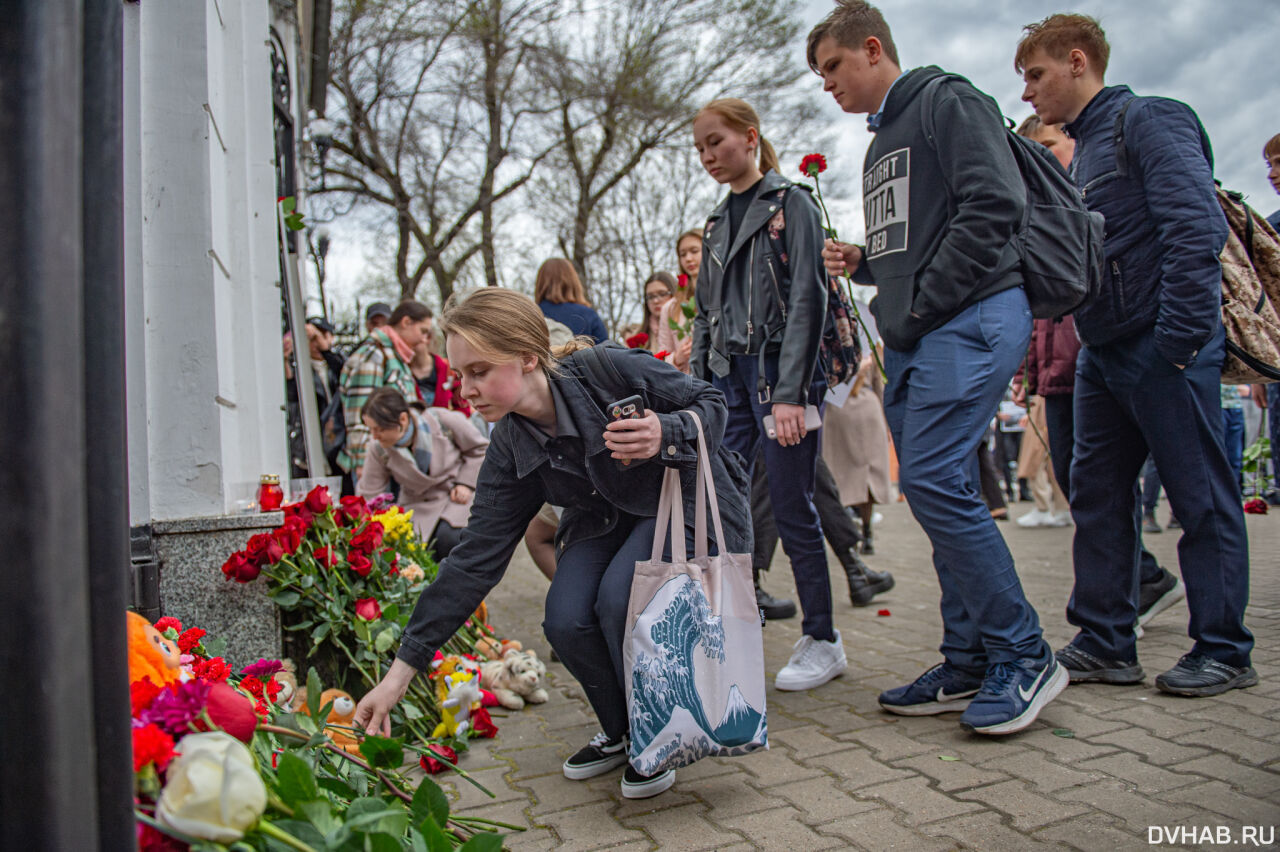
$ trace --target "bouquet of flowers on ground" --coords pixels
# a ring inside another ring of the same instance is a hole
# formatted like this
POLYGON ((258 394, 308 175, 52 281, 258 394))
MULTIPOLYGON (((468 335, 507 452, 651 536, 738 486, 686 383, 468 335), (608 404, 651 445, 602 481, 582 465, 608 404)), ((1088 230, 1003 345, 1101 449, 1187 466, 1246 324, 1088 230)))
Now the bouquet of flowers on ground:
MULTIPOLYGON (((371 505, 360 497, 344 497, 335 506, 325 486, 317 486, 300 502, 284 506, 285 522, 273 532, 254 535, 243 550, 231 555, 221 569, 227 578, 244 583, 265 577, 269 595, 284 612, 285 629, 297 637, 290 642, 295 659, 307 658, 320 670, 325 681, 358 696, 376 686, 389 666, 422 587, 435 578, 437 567, 428 548, 414 534, 411 514, 396 506, 381 508, 383 500, 371 505)), ((407 730, 417 741, 425 742, 441 719, 439 703, 427 679, 418 677, 391 717, 396 731, 407 730)), ((445 653, 469 654, 480 637, 492 634, 479 618, 472 618, 445 646, 445 653)))
MULTIPOLYGON (((381 850, 437 849, 500 850, 501 839, 491 828, 519 828, 477 817, 450 817, 446 795, 430 778, 423 779, 416 788, 402 775, 407 749, 401 741, 367 736, 353 755, 336 746, 323 731, 330 706, 320 706, 321 685, 314 669, 309 672, 306 713, 292 713, 275 701, 283 689, 276 676, 284 667, 279 660, 261 660, 235 673, 216 652, 222 643, 202 642, 205 632, 168 618, 156 622, 157 644, 175 643, 183 661, 176 671, 162 663, 150 671, 163 673, 161 686, 147 673, 131 681, 132 741, 138 845, 142 852, 227 849, 280 850, 376 849, 381 850)), ((425 767, 451 751, 410 747, 425 767)))

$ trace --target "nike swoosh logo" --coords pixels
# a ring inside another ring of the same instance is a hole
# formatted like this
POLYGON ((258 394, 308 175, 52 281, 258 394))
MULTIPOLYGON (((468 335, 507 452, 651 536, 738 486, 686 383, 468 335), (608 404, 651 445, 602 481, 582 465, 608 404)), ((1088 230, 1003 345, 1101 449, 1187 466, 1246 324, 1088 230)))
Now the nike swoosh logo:
POLYGON ((1019 695, 1024 701, 1029 701, 1036 690, 1045 673, 1049 670, 1049 666, 1045 666, 1032 684, 1029 689, 1024 690, 1020 685, 1017 690, 1019 695))
POLYGON ((973 695, 976 690, 971 690, 950 694, 945 692, 945 688, 939 687, 935 696, 938 703, 945 703, 973 695))

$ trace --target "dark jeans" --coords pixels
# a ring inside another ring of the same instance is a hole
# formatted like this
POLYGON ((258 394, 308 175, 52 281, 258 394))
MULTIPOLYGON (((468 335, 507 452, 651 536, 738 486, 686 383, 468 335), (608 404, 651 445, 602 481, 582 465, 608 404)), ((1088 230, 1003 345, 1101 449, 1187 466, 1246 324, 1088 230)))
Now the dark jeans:
POLYGON ((1139 525, 1137 476, 1148 453, 1154 458, 1173 511, 1184 529, 1177 548, 1191 616, 1189 629, 1196 651, 1231 666, 1248 666, 1254 638, 1242 622, 1248 599, 1248 546, 1239 496, 1224 444, 1219 385, 1225 338, 1220 327, 1192 364, 1181 371, 1156 351, 1152 329, 1106 345, 1083 348, 1078 362, 1075 389, 1075 456, 1071 473, 1071 504, 1076 525, 1073 552, 1076 583, 1067 609, 1067 621, 1081 629, 1072 643, 1104 659, 1131 660, 1137 658, 1133 625, 1137 615, 1139 525))
MULTIPOLYGON (((1062 394, 1045 397, 1045 412, 1049 446, 1055 475, 1064 494, 1070 495, 1070 477, 1071 465, 1074 454, 1074 394, 1062 394)), ((1141 532, 1139 532, 1139 575, 1141 584, 1151 584, 1161 580, 1165 574, 1155 557, 1141 542, 1141 532)), ((1156 481, 1154 492, 1158 497, 1159 480, 1152 462, 1151 475, 1156 481)), ((1144 483, 1144 507, 1146 484, 1144 483)), ((1142 523, 1139 515, 1139 530, 1142 523)))
POLYGON ((623 515, 614 530, 605 536, 571 542, 557 558, 556 572, 547 594, 543 626, 546 637, 560 659, 581 686, 604 731, 611 738, 616 739, 629 731, 622 649, 635 563, 651 557, 655 519, 623 515))
MULTIPOLYGON (((730 375, 713 378, 713 386, 725 393, 728 415, 722 444, 744 456, 747 471, 753 470, 757 451, 763 455, 777 531, 791 564, 803 617, 802 628, 804 634, 820 640, 834 639, 831 589, 821 523, 813 501, 817 461, 821 445, 821 430, 809 432, 798 445, 783 448, 777 441, 763 438, 761 418, 772 411, 772 402, 761 403, 757 394, 758 355, 734 355, 731 360, 730 375)), ((770 382, 776 382, 778 365, 777 356, 766 359, 766 372, 770 382)), ((811 398, 820 399, 821 384, 812 389, 811 398)))
MULTIPOLYGON (((819 516, 823 534, 836 554, 843 554, 856 547, 861 537, 851 517, 841 502, 837 485, 823 457, 818 455, 813 501, 819 516)), ((754 537, 753 568, 757 571, 767 570, 773 558, 779 538, 767 477, 762 458, 755 466, 752 490, 752 517, 754 537)))
POLYGON ((1224 428, 1224 442, 1228 458, 1234 474, 1238 489, 1243 485, 1242 474, 1245 428, 1243 411, 1239 409, 1222 408, 1222 413, 1224 428))
POLYGON ((437 562, 446 558, 449 554, 460 541, 462 530, 454 527, 442 520, 437 522, 432 535, 432 551, 437 562))
POLYGON ((899 459, 900 486, 913 513, 932 542, 934 567, 939 577, 944 634, 941 652, 953 665, 979 674, 991 663, 1043 657, 1047 651, 1037 616, 1022 590, 1010 552, 977 489, 979 478, 977 448, 1015 371, 1026 354, 1032 323, 1025 292, 1020 287, 997 293, 969 307, 923 338, 909 351, 886 350, 885 413, 899 459))

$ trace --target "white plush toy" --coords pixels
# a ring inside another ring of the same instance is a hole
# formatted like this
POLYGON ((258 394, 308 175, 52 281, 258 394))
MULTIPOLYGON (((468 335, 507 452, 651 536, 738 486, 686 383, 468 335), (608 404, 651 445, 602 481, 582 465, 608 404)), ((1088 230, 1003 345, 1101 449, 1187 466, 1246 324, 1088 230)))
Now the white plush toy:
POLYGON ((545 703, 548 699, 548 694, 542 683, 546 672, 545 665, 538 659, 535 651, 510 649, 500 659, 481 663, 481 686, 491 692, 504 707, 514 710, 522 709, 526 703, 545 703))

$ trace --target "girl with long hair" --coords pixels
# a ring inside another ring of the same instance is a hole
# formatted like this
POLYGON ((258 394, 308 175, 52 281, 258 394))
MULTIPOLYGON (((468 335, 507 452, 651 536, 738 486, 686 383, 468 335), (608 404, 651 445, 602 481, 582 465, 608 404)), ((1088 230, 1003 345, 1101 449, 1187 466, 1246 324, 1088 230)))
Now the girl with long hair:
POLYGON ((825 385, 816 365, 827 305, 827 280, 822 261, 823 233, 818 208, 810 195, 779 174, 775 149, 762 137, 758 115, 745 101, 731 98, 711 101, 699 111, 693 122, 694 145, 709 176, 731 190, 707 221, 703 237, 691 357, 692 375, 709 381, 725 394, 729 414, 724 443, 744 456, 751 471, 757 452, 762 452, 777 528, 792 566, 803 614, 802 635, 790 659, 775 678, 775 688, 798 691, 820 686, 845 670, 847 663, 841 639, 832 619, 832 597, 823 536, 813 498, 820 437, 812 416, 819 413, 825 385))
POLYGON ((642 318, 638 331, 645 333, 648 339, 644 348, 653 352, 660 351, 662 347, 657 344, 661 335, 660 315, 664 306, 671 301, 677 290, 677 279, 666 271, 654 271, 645 282, 643 292, 642 318))
POLYGON ((536 275, 534 300, 545 317, 555 320, 565 325, 576 335, 584 335, 592 338, 595 343, 601 343, 608 339, 608 333, 602 320, 587 298, 585 288, 577 271, 572 262, 563 258, 550 258, 541 265, 536 275))
MULTIPOLYGON (((751 542, 746 478, 736 458, 721 443, 726 414, 723 395, 706 383, 681 375, 643 351, 601 347, 592 353, 608 360, 622 382, 642 398, 644 418, 610 421, 604 411, 617 392, 597 384, 577 352, 554 359, 544 318, 529 298, 510 290, 482 287, 446 309, 441 322, 450 363, 460 376, 463 397, 494 427, 478 480, 470 520, 453 552, 442 561, 437 579, 421 593, 394 662, 381 682, 357 706, 356 723, 371 733, 389 733, 389 713, 403 696, 412 677, 429 668, 434 652, 451 636, 501 578, 530 521, 546 503, 565 507, 557 536, 557 564, 546 601, 544 631, 553 649, 581 686, 604 730, 564 762, 563 772, 571 781, 594 777, 626 763, 629 718, 621 652, 635 562, 650 559, 664 467, 680 469, 687 519, 694 519, 697 430, 687 412, 695 412, 704 425, 728 549, 738 553, 751 542)), ((622 796, 639 799, 662 792, 674 782, 673 769, 645 777, 628 765, 622 781, 622 796)))
POLYGON ((678 281, 674 299, 664 305, 659 316, 657 350, 670 353, 666 360, 684 372, 689 373, 693 338, 691 320, 685 317, 680 304, 695 298, 697 282, 701 264, 703 228, 692 228, 682 233, 676 240, 676 252, 682 280, 678 281), (680 326, 680 333, 672 326, 673 322, 680 326))

